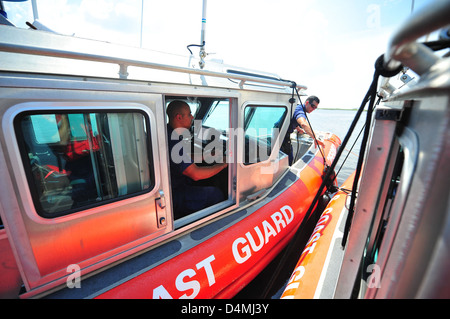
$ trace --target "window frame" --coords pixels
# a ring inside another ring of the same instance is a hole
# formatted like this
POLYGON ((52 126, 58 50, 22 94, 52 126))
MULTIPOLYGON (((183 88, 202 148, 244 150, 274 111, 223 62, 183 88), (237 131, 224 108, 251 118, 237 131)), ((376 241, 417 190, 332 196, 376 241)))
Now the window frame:
MULTIPOLYGON (((174 219, 174 234, 196 227, 201 224, 206 223, 210 220, 222 215, 235 208, 239 205, 236 188, 233 182, 236 178, 237 174, 237 160, 229 164, 228 168, 228 189, 226 199, 223 201, 195 212, 181 218, 174 219)), ((211 108, 206 108, 206 104, 203 104, 204 100, 210 100, 214 102, 218 102, 227 101, 229 115, 227 119, 228 123, 226 131, 219 131, 229 139, 229 130, 235 129, 238 125, 238 113, 239 97, 232 94, 227 94, 208 92, 208 94, 190 94, 184 95, 164 94, 164 109, 166 112, 168 104, 174 100, 180 100, 186 102, 191 106, 189 98, 195 100, 199 105, 194 114, 194 120, 200 120, 202 128, 211 128, 203 125, 203 121, 206 114, 210 113, 211 108)), ((237 153, 237 150, 239 142, 229 141, 228 147, 231 147, 233 153, 237 153)), ((193 132, 193 142, 201 143, 202 139, 198 139, 196 132, 193 132)), ((169 169, 169 177, 170 175, 170 167, 169 169)))
MULTIPOLYGON (((278 156, 279 151, 278 149, 278 153, 271 150, 270 155, 266 159, 255 162, 251 162, 247 163, 246 160, 246 147, 247 147, 245 142, 247 127, 250 122, 247 122, 246 116, 247 108, 251 107, 260 108, 277 108, 284 109, 283 120, 282 118, 281 124, 279 128, 279 133, 277 139, 279 142, 280 148, 283 141, 282 137, 281 137, 283 130, 282 128, 285 127, 287 119, 289 119, 289 108, 287 105, 274 103, 260 102, 250 101, 252 102, 245 103, 242 107, 242 126, 244 138, 243 145, 243 152, 241 160, 242 166, 249 167, 263 163, 267 163, 267 162, 272 160, 274 156, 278 156)), ((272 140, 271 148, 274 145, 272 140)))
POLYGON ((202 119, 202 127, 212 128, 220 131, 221 133, 228 134, 230 129, 231 124, 230 123, 230 112, 231 106, 230 99, 228 98, 218 98, 212 103, 216 103, 215 104, 214 108, 210 109, 205 113, 203 118, 202 119), (216 110, 216 108, 220 106, 222 102, 224 102, 228 103, 228 112, 227 116, 226 121, 229 124, 226 124, 227 127, 223 129, 212 126, 209 126, 205 124, 210 118, 214 119, 216 118, 210 116, 214 114, 216 110))
POLYGON ((69 106, 67 103, 33 101, 33 102, 18 103, 14 106, 21 110, 12 116, 12 123, 14 134, 14 140, 17 145, 18 156, 21 161, 21 169, 25 177, 24 181, 31 198, 29 202, 34 217, 44 221, 51 222, 59 218, 71 216, 99 207, 147 194, 153 194, 159 185, 158 175, 155 171, 155 166, 158 162, 152 147, 155 143, 154 138, 155 133, 154 129, 156 122, 153 114, 145 109, 145 105, 132 102, 128 103, 118 102, 71 102, 69 106), (26 153, 24 136, 20 126, 23 118, 29 115, 52 114, 91 114, 93 113, 137 113, 142 115, 145 120, 145 127, 148 133, 146 142, 149 167, 149 179, 150 183, 148 188, 141 191, 91 203, 59 212, 49 213, 42 210, 42 205, 39 199, 37 188, 35 185, 30 162, 26 153), (38 107, 24 107, 24 105, 34 106, 38 107))

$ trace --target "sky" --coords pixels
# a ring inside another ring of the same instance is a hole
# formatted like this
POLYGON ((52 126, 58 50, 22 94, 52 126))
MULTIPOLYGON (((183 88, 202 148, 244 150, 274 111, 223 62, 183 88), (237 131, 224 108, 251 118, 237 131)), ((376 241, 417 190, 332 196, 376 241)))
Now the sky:
MULTIPOLYGON (((386 51, 389 39, 411 14, 434 2, 447 0, 209 0, 207 4, 205 41, 206 45, 207 59, 218 59, 228 64, 277 74, 281 77, 308 86, 307 95, 316 95, 321 99, 320 108, 358 108, 372 80, 375 60, 386 51)), ((188 56, 187 44, 200 44, 203 0, 37 0, 39 21, 56 32, 71 35, 188 56)), ((21 2, 4 2, 8 17, 17 27, 28 28, 25 23, 34 21, 31 1, 21 2)), ((193 49, 193 54, 198 55, 198 49, 193 49)))

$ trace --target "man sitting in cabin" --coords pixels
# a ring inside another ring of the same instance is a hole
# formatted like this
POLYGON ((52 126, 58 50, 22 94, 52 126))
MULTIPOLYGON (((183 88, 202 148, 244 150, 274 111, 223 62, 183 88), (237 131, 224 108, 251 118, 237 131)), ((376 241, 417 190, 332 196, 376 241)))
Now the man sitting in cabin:
POLYGON ((323 148, 325 146, 323 142, 316 140, 313 133, 311 128, 308 123, 305 112, 310 113, 314 111, 318 106, 320 102, 319 98, 316 96, 310 96, 306 100, 303 108, 302 104, 297 105, 292 117, 291 122, 281 147, 281 150, 289 156, 289 165, 292 165, 293 159, 293 152, 290 138, 290 134, 296 130, 298 134, 306 134, 315 140, 316 146, 318 145, 323 148))
POLYGON ((212 177, 222 171, 227 165, 226 163, 216 164, 209 166, 199 166, 194 163, 186 150, 190 150, 190 140, 188 145, 183 145, 179 143, 184 143, 183 138, 190 136, 189 130, 192 124, 193 118, 189 105, 183 101, 176 100, 171 102, 168 106, 166 112, 170 121, 167 126, 168 133, 170 165, 172 188, 172 194, 175 218, 179 218, 215 204, 224 200, 224 196, 219 188, 212 186, 196 186, 194 182, 212 177))

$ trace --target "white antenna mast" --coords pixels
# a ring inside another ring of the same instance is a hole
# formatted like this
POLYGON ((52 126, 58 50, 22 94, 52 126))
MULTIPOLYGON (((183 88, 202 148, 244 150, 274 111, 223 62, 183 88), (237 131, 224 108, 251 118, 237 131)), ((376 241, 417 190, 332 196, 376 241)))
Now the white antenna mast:
POLYGON ((207 54, 205 50, 205 39, 206 21, 207 1, 208 0, 203 0, 202 17, 201 39, 200 44, 201 46, 199 54, 200 60, 199 64, 201 69, 203 69, 205 65, 205 63, 204 58, 205 58, 207 54))
POLYGON ((28 22, 27 23, 30 27, 34 29, 47 31, 52 32, 56 32, 45 25, 41 22, 40 23, 39 16, 37 2, 36 0, 32 0, 31 2, 32 6, 33 16, 34 20, 32 24, 28 22))
POLYGON ((144 4, 144 0, 142 0, 141 3, 141 18, 140 35, 140 48, 142 48, 142 44, 143 30, 143 16, 144 4))
POLYGON ((31 2, 32 4, 32 8, 34 20, 39 20, 39 16, 38 11, 36 0, 32 0, 31 2))

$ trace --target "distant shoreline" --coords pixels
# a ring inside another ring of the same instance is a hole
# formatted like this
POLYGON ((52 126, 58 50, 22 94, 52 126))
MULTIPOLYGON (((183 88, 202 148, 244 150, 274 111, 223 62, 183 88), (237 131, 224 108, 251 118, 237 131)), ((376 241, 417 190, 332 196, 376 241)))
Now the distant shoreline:
MULTIPOLYGON (((323 107, 325 108, 320 108, 317 110, 333 110, 348 111, 356 111, 359 109, 355 108, 351 109, 343 108, 327 108, 323 107)), ((366 111, 365 109, 364 111, 366 111)))

